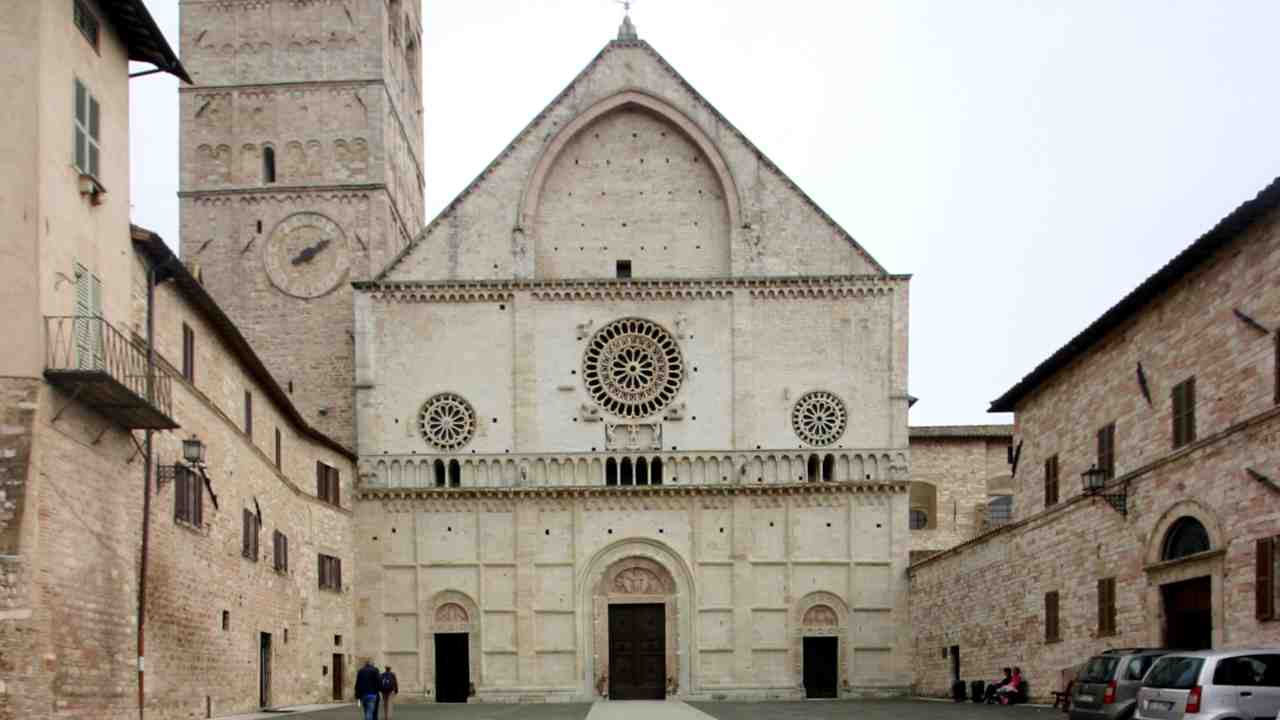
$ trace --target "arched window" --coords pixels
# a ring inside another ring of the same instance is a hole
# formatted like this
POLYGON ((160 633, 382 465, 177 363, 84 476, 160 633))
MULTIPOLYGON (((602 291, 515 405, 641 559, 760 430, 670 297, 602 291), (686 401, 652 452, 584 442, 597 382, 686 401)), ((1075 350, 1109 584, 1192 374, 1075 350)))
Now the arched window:
POLYGON ((650 463, 650 483, 654 485, 663 485, 663 462, 660 458, 654 457, 650 463))
POLYGON ((909 524, 910 530, 919 530, 926 529, 928 525, 928 514, 924 509, 918 508, 910 508, 909 524))
POLYGON ((623 458, 621 463, 620 484, 626 486, 630 486, 634 484, 633 464, 631 458, 623 458))
POLYGON ((456 460, 451 460, 449 463, 449 483, 450 487, 460 487, 461 481, 461 470, 459 462, 456 460))
POLYGON ((648 472, 648 464, 646 459, 642 457, 635 460, 635 465, 636 485, 647 485, 649 481, 648 472))
POLYGON ((433 464, 435 485, 437 487, 446 487, 447 483, 446 474, 446 467, 443 461, 439 459, 436 459, 433 464))
POLYGON ((263 167, 263 180, 264 184, 272 184, 276 182, 276 170, 274 149, 270 146, 264 146, 262 155, 263 167))
POLYGON ((937 525, 937 510, 938 498, 937 487, 931 483, 918 481, 912 481, 909 487, 909 528, 913 530, 936 529, 937 525))
POLYGON ((818 455, 814 454, 808 457, 807 468, 807 478, 808 482, 818 482, 820 475, 820 463, 818 455))
POLYGON ((618 469, 616 460, 613 458, 608 458, 605 465, 606 473, 606 486, 616 486, 618 483, 618 469))
POLYGON ((1161 560, 1173 560, 1207 551, 1211 549, 1209 537, 1206 529, 1201 522, 1191 516, 1185 516, 1176 520, 1167 532, 1163 543, 1161 555, 1161 560))
POLYGON ((822 463, 822 481, 826 482, 830 482, 834 480, 834 474, 835 458, 831 453, 824 456, 822 463))
POLYGON ((1008 523, 1012 518, 1012 507, 1013 499, 1012 495, 1000 495, 992 498, 988 504, 987 518, 989 523, 993 525, 1000 525, 1008 523))

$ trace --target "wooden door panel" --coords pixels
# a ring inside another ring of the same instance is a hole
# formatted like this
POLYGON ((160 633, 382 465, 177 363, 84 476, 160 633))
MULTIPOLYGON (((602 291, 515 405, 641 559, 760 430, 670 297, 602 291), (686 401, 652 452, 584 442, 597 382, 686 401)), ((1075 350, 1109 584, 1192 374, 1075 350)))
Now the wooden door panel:
POLYGON ((665 611, 663 604, 647 605, 614 605, 609 607, 609 619, 610 699, 660 699, 665 697, 665 611))

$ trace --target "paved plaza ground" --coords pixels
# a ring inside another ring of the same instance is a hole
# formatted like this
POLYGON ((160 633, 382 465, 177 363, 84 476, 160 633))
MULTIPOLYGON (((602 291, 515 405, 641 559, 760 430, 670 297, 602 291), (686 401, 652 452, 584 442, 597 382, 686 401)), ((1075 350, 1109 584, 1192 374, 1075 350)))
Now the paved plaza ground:
MULTIPOLYGON (((1064 717, 1061 711, 1035 707, 1003 707, 961 703, 901 700, 897 701, 823 701, 740 703, 620 702, 588 704, 540 704, 518 705, 487 704, 396 704, 392 720, 828 720, 856 718, 862 720, 1045 720, 1064 717)), ((354 705, 304 714, 305 720, 360 720, 362 716, 354 705)), ((286 718, 289 714, 275 714, 275 718, 286 718)))

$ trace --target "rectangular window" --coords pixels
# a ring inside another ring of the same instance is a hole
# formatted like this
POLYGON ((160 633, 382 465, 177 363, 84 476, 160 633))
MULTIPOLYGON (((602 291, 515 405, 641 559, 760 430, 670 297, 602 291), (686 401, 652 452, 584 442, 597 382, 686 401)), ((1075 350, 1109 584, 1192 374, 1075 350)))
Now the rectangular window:
POLYGON ((341 574, 341 558, 320 554, 318 566, 319 579, 318 584, 319 588, 328 590, 341 591, 342 587, 341 574))
POLYGON ((616 260, 616 277, 620 279, 632 278, 632 265, 630 260, 616 260))
POLYGON ((194 342, 194 331, 185 323, 183 323, 182 330, 183 339, 182 360, 182 376, 190 383, 194 383, 194 365, 195 361, 194 342))
POLYGON ((1059 615, 1059 595, 1057 591, 1053 591, 1045 594, 1044 598, 1045 614, 1045 643, 1059 642, 1060 638, 1059 615))
POLYGON ((1276 618, 1275 588, 1275 567, 1276 555, 1275 551, 1276 537, 1266 537, 1256 540, 1255 604, 1255 613, 1258 620, 1272 620, 1276 618))
POLYGON ((1175 449, 1194 441, 1196 436, 1195 409, 1195 377, 1193 376, 1175 386, 1172 390, 1172 417, 1173 445, 1175 449))
POLYGON ((1115 423, 1113 422, 1100 429, 1097 434, 1097 467, 1104 472, 1104 476, 1108 481, 1114 478, 1115 470, 1115 423))
POLYGON ((280 429, 276 427, 274 435, 274 453, 275 465, 278 470, 282 469, 282 437, 280 429))
POLYGON ((244 432, 251 440, 253 435, 253 407, 252 403, 253 397, 250 391, 246 390, 244 393, 244 432))
POLYGON ((99 138, 99 104, 82 82, 77 79, 74 82, 74 153, 75 167, 83 173, 98 178, 100 149, 99 138))
POLYGON ((1058 457, 1056 454, 1045 460, 1044 488, 1045 502, 1045 508, 1053 506, 1059 502, 1059 484, 1058 457))
POLYGON ((260 519, 256 514, 246 508, 243 513, 242 556, 254 562, 259 560, 259 545, 260 519))
POLYGON ((73 0, 73 16, 75 24, 85 38, 97 52, 99 46, 99 30, 100 24, 96 16, 84 0, 73 0))
POLYGON ((1115 577, 1097 580, 1098 610, 1098 636, 1104 636, 1116 635, 1115 577))
POLYGON ((274 568, 277 572, 286 573, 288 570, 288 539, 286 535, 278 530, 273 532, 273 548, 274 568))
POLYGON ((175 506, 174 513, 175 521, 183 522, 199 528, 202 524, 202 507, 203 489, 200 477, 193 471, 185 466, 178 465, 174 466, 174 488, 175 506))
POLYGON ((316 467, 317 485, 317 497, 336 506, 340 506, 340 474, 338 469, 327 465, 321 461, 317 461, 316 467))

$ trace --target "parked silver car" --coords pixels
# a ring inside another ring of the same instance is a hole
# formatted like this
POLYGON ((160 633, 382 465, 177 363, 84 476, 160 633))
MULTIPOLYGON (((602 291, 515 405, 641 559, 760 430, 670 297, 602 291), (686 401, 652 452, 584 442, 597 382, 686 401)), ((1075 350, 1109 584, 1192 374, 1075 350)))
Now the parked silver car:
POLYGON ((1280 713, 1280 648, 1220 651, 1176 652, 1159 658, 1147 674, 1138 693, 1136 720, 1246 720, 1275 717, 1280 713))
POLYGON ((1138 692, 1144 676, 1158 658, 1176 651, 1148 648, 1118 648, 1108 650, 1091 658, 1078 673, 1072 688, 1070 703, 1070 720, 1123 720, 1133 717, 1138 692))

